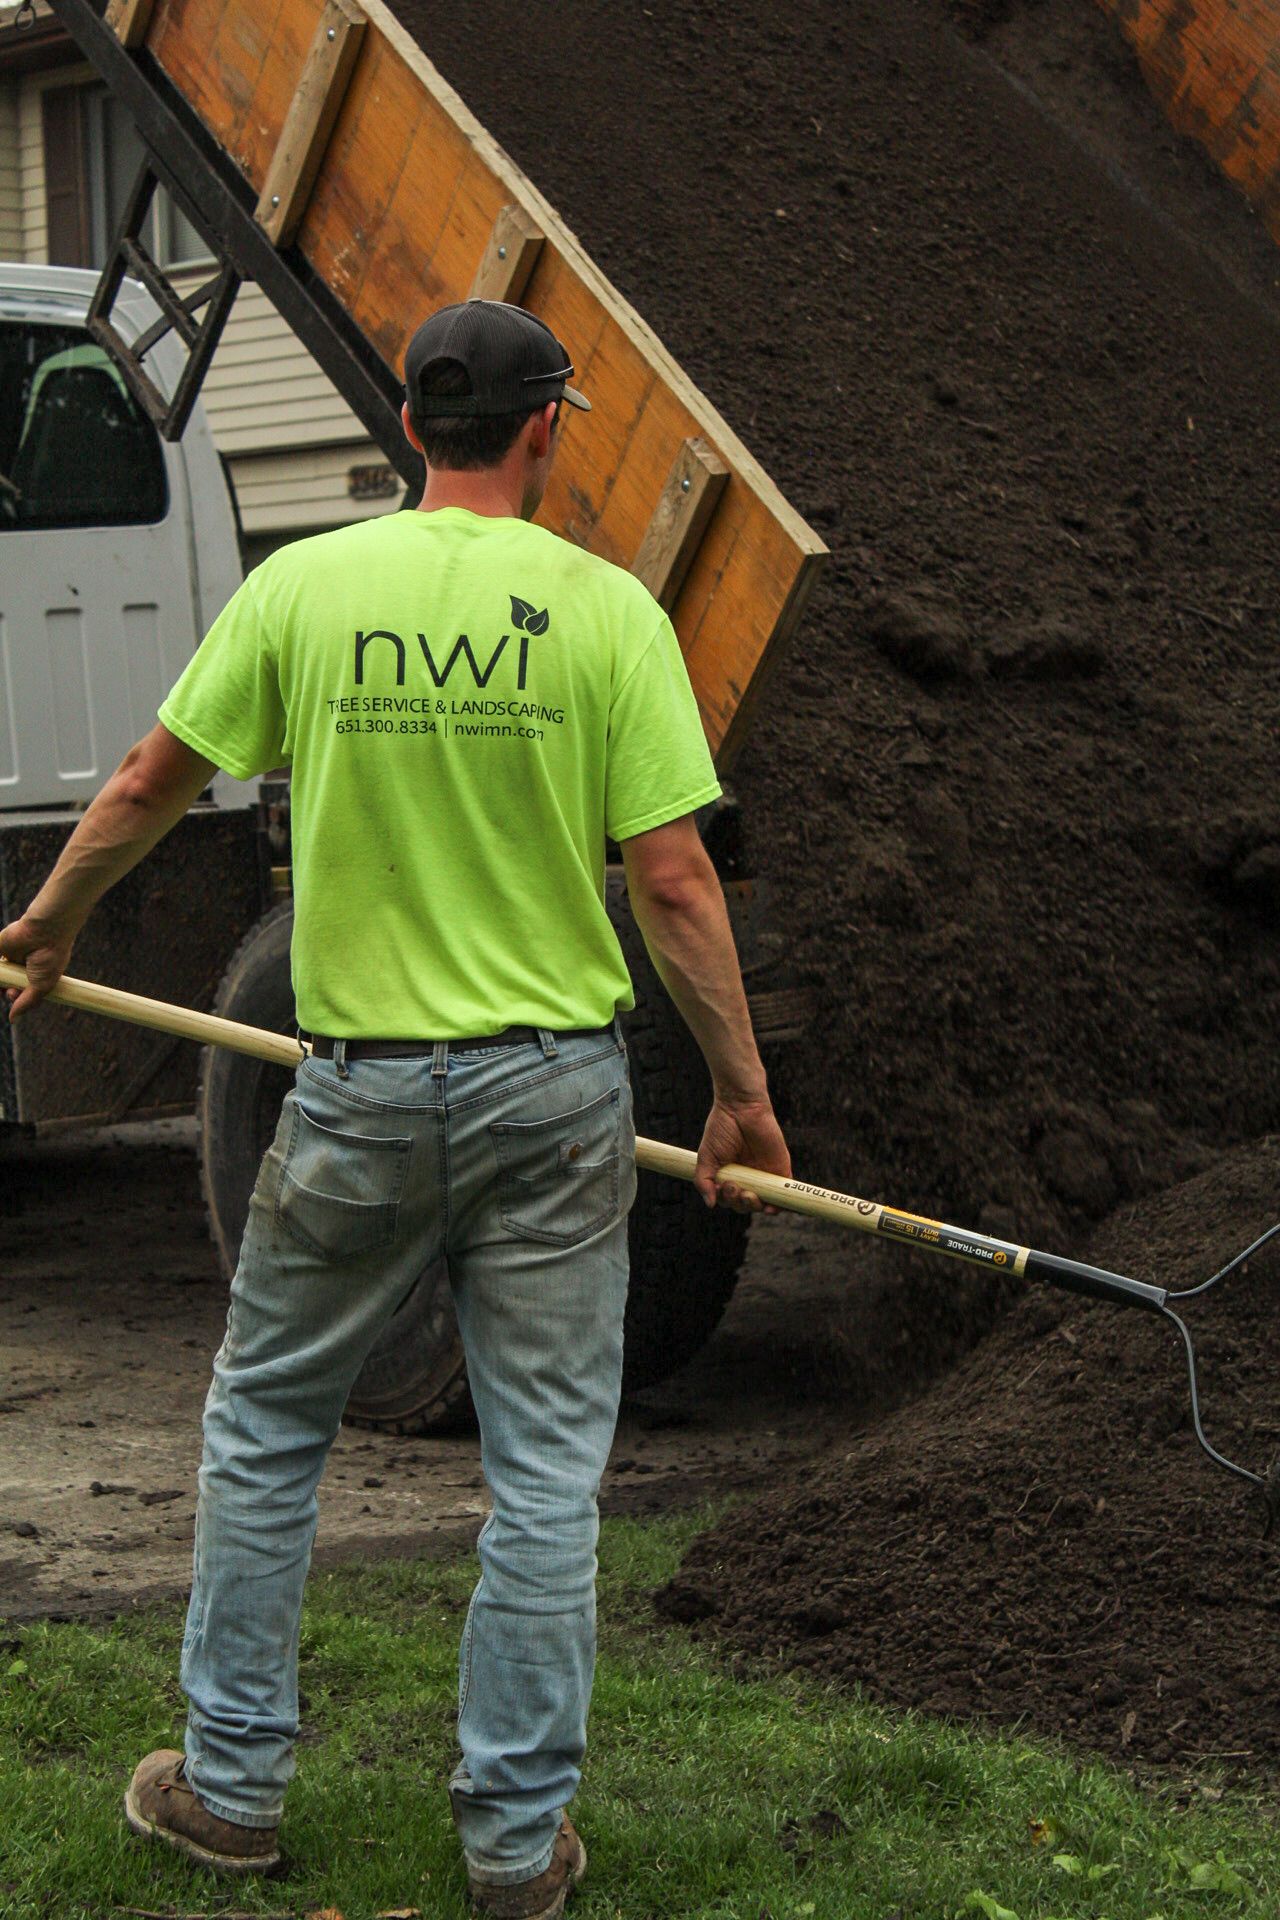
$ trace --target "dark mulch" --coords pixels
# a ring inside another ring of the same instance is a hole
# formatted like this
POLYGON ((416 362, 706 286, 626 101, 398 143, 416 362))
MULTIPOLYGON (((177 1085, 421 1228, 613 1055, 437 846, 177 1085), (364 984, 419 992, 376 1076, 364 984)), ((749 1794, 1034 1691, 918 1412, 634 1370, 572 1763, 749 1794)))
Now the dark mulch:
MULTIPOLYGON (((1280 883, 1274 720, 1280 684, 1280 611, 1274 599, 1280 363, 1275 295, 1245 209, 1179 149, 1134 198, 996 64, 1002 27, 974 46, 935 1, 815 0, 786 17, 762 0, 616 10, 568 0, 541 34, 515 0, 491 0, 480 36, 468 14, 397 0, 426 49, 832 545, 833 561, 790 655, 779 667, 733 779, 797 969, 818 987, 821 1018, 778 1073, 799 1160, 810 1177, 973 1222, 985 1207, 1039 1241, 1074 1239, 1117 1204, 1192 1173, 1210 1150, 1280 1126, 1280 958, 1274 938, 1280 883), (1150 210, 1156 201, 1186 208, 1193 241, 1181 240, 1150 210), (1199 249, 1233 239, 1237 287, 1199 249)), ((1177 147, 1119 51, 1110 67, 1087 38, 1054 45, 1051 80, 1064 113, 1103 95, 1125 128, 1177 147)), ((1033 28, 1083 11, 1072 3, 1027 9, 1033 28)), ((1131 159, 1110 123, 1103 158, 1131 159)))
MULTIPOLYGON (((1208 1463, 1192 1436, 1185 1362, 1177 1331, 1157 1317, 1035 1291, 1020 1301, 992 1335, 931 1392, 838 1449, 809 1477, 739 1511, 692 1549, 675 1581, 659 1595, 659 1611, 735 1648, 858 1684, 879 1701, 1061 1734, 1119 1758, 1157 1764, 1217 1759, 1228 1772, 1277 1771, 1280 1753, 1274 1698, 1280 1598, 1280 1532, 1265 1540, 1261 1499, 1208 1463)), ((1196 1180, 1115 1216, 1089 1249, 1095 1263, 1170 1287, 1196 1285, 1280 1212, 1280 1140, 1232 1153, 1196 1180)), ((1205 1434, 1220 1453, 1261 1472, 1280 1444, 1280 1241, 1184 1312, 1197 1340, 1205 1434)))

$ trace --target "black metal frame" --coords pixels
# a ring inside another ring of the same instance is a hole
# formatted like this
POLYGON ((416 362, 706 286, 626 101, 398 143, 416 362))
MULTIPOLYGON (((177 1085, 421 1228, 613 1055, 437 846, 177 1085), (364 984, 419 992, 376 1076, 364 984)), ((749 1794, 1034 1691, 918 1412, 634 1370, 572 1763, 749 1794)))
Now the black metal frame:
MULTIPOLYGON (((221 297, 231 304, 223 281, 256 280, 407 484, 422 485, 423 461, 404 438, 400 418, 404 386, 393 368, 376 352, 296 246, 276 249, 254 217, 258 196, 227 154, 219 147, 148 52, 128 53, 89 0, 50 0, 54 13, 105 82, 129 109, 147 150, 149 167, 212 247, 221 269, 217 281, 182 302, 150 263, 184 320, 180 325, 165 298, 154 295, 167 315, 164 329, 194 327, 190 311, 207 299, 212 311, 203 324, 208 327, 221 297)), ((99 326, 106 325, 108 277, 138 268, 117 252, 107 266, 94 303, 99 326)), ((206 352, 195 374, 183 373, 189 412, 208 361, 206 352)), ((103 345, 117 355, 115 342, 103 336, 103 345)))
POLYGON ((177 441, 182 435, 242 279, 234 266, 223 258, 218 273, 185 297, 179 295, 163 268, 151 257, 141 237, 159 177, 149 159, 144 159, 124 209, 121 225, 89 309, 87 323, 90 334, 111 355, 137 399, 166 440, 177 441), (160 318, 131 343, 120 334, 110 317, 126 272, 143 283, 161 310, 160 318), (143 366, 144 357, 157 341, 175 331, 188 347, 188 359, 171 398, 167 400, 143 366), (201 307, 208 308, 201 323, 194 317, 201 307))

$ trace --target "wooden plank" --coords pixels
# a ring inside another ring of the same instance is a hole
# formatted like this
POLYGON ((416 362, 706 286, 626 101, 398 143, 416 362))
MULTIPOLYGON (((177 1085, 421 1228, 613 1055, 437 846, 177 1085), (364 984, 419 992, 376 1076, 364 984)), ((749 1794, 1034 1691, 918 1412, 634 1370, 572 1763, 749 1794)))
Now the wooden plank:
MULTIPOLYGON (((717 764, 722 771, 729 767, 744 743, 756 711, 763 701, 768 685, 797 633, 820 574, 819 567, 810 565, 793 573, 789 591, 776 620, 772 647, 753 671, 749 680, 740 690, 733 688, 732 706, 723 712, 716 751, 717 764)), ((696 677, 691 673, 691 682, 696 686, 696 677)))
MULTIPOLYGON (((446 84, 381 0, 361 0, 369 25, 293 243, 389 367, 399 371, 409 336, 433 307, 478 293, 521 300, 563 340, 593 412, 563 414, 560 451, 539 517, 544 526, 626 568, 640 555, 660 498, 687 441, 712 446, 727 472, 700 540, 675 541, 675 566, 661 579, 713 750, 722 768, 735 750, 774 651, 791 632, 827 550, 635 311, 613 288, 556 213, 446 84), (522 238, 543 237, 527 261, 499 252, 507 209, 516 210, 522 238), (511 262, 510 279, 493 277, 511 262)), ((323 0, 159 0, 148 46, 259 193, 281 134, 323 0)))
POLYGON ((260 196, 256 217, 276 246, 290 244, 300 221, 355 66, 367 20, 354 0, 326 0, 260 196))
POLYGON ((631 569, 665 610, 671 610, 728 480, 728 469, 702 438, 686 439, 673 465, 631 569))
POLYGON ((106 22, 126 49, 135 50, 145 42, 156 0, 112 0, 106 12, 106 22))
MULTIPOLYGON (((399 367, 409 335, 429 309, 447 296, 432 273, 458 172, 466 157, 466 144, 456 133, 437 150, 438 128, 429 102, 381 37, 371 35, 347 96, 297 243, 388 364, 399 367), (399 313, 390 303, 398 299, 407 303, 399 313)), ((485 232, 500 204, 496 194, 485 232)))
POLYGON ((479 298, 519 304, 535 265, 545 237, 542 231, 520 206, 508 203, 502 207, 490 233, 486 247, 469 290, 468 298, 479 298))
POLYGON ((281 73, 280 110, 263 128, 254 109, 256 91, 282 47, 292 60, 287 71, 295 77, 302 66, 315 18, 299 18, 302 39, 289 31, 296 12, 291 0, 264 0, 252 7, 239 0, 157 0, 147 49, 173 79, 194 111, 259 191, 287 109, 289 90, 281 73), (258 171, 259 146, 266 146, 258 171))
POLYGON ((544 503, 548 521, 568 538, 620 566, 629 568, 669 466, 673 448, 664 443, 656 461, 635 459, 634 445, 651 417, 659 383, 653 368, 631 351, 619 327, 582 288, 564 258, 548 246, 544 251, 525 296, 525 304, 541 316, 562 341, 576 370, 574 382, 592 402, 591 414, 575 418, 573 409, 562 409, 559 431, 561 444, 544 503), (634 510, 619 514, 613 493, 627 483, 644 487, 634 510))

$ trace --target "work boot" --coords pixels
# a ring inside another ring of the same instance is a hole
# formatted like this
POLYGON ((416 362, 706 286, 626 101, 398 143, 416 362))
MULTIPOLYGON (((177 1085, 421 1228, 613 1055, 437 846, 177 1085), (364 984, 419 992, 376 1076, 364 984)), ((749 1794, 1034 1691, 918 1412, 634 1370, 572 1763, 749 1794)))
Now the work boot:
POLYGON ((470 1879, 470 1889, 473 1912, 497 1920, 557 1920, 563 1914, 566 1900, 585 1875, 587 1860, 585 1847, 567 1816, 562 1822, 548 1867, 540 1874, 525 1881, 497 1885, 470 1879))
POLYGON ((201 1865, 227 1875, 243 1875, 256 1872, 270 1873, 281 1864, 276 1827, 253 1827, 226 1820, 205 1809, 185 1775, 185 1755, 173 1750, 157 1750, 146 1757, 136 1768, 124 1800, 126 1818, 134 1833, 170 1846, 201 1865))

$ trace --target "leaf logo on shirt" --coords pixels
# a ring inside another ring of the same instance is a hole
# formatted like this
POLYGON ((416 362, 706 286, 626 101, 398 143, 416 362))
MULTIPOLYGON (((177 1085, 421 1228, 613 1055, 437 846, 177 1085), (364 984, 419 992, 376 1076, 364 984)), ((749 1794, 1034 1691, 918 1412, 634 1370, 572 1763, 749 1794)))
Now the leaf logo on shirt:
POLYGON ((516 596, 510 595, 512 622, 516 628, 534 636, 540 635, 546 632, 549 626, 549 610, 536 610, 532 604, 516 596))

